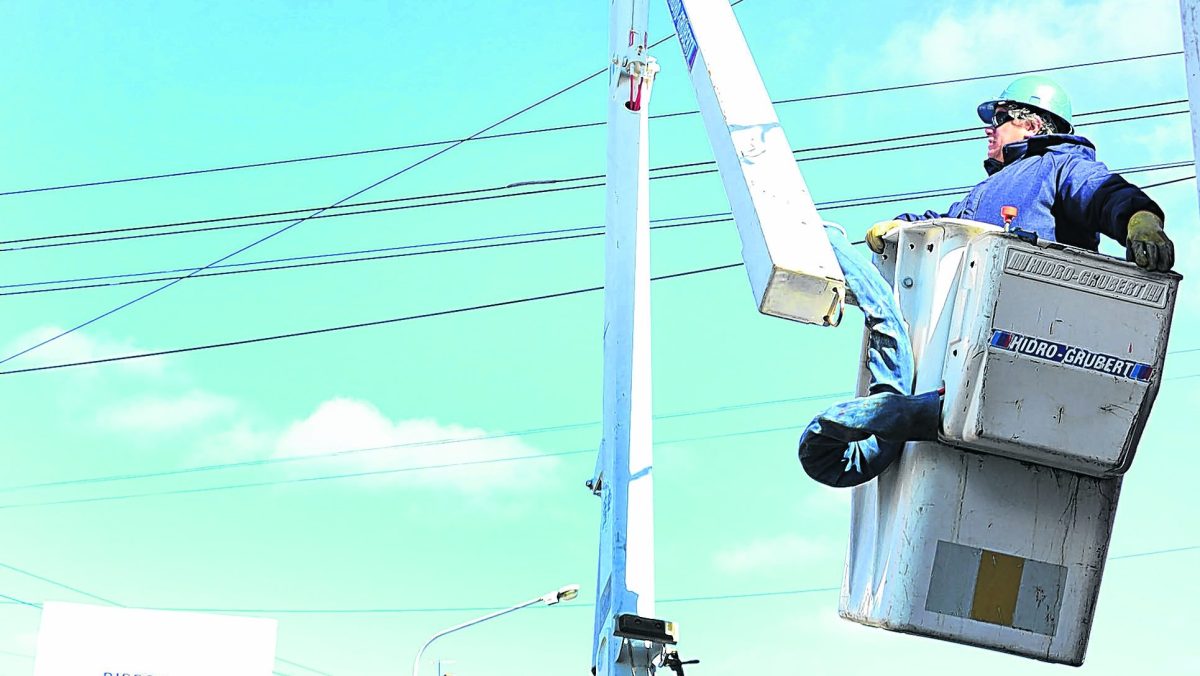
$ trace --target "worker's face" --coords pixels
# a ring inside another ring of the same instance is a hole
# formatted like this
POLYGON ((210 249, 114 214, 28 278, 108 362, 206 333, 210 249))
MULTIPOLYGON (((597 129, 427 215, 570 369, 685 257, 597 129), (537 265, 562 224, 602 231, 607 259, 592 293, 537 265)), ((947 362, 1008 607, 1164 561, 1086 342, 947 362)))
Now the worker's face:
POLYGON ((993 126, 985 127, 985 133, 988 143, 988 157, 1003 162, 1003 147, 1007 144, 1022 140, 1035 134, 1036 129, 1033 128, 1039 123, 1031 120, 1015 120, 1009 117, 1006 110, 998 107, 996 111, 993 126), (996 121, 1001 124, 995 125, 996 121))

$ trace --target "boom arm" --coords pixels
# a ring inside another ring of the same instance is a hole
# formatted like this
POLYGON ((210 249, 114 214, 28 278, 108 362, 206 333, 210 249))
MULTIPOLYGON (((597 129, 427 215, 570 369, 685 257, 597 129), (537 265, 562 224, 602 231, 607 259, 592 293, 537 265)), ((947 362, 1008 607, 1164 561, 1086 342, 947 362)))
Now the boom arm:
POLYGON ((742 242, 742 255, 760 313, 820 325, 836 325, 845 296, 845 282, 815 207, 728 0, 667 0, 724 186, 742 242))

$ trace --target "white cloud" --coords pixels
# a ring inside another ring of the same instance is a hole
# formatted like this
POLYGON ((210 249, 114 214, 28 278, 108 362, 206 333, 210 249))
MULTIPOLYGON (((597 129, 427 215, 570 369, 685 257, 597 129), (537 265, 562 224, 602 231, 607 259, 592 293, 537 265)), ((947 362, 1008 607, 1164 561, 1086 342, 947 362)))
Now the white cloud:
MULTIPOLYGON (((121 355, 138 353, 145 351, 127 342, 113 342, 95 338, 80 331, 74 331, 52 341, 11 362, 12 368, 20 368, 87 361, 121 355)), ((65 329, 57 326, 41 326, 19 336, 5 346, 5 354, 14 354, 62 334, 65 329)), ((148 357, 103 365, 99 368, 114 368, 145 375, 160 375, 164 365, 162 357, 148 357)), ((93 373, 94 369, 84 367, 86 373, 93 373)))
POLYGON ((900 24, 884 45, 881 66, 894 72, 921 79, 937 79, 988 72, 1029 69, 1096 59, 1179 49, 1182 39, 1179 25, 1178 4, 1170 0, 1145 0, 1136 4, 1125 0, 1105 0, 1069 4, 1060 0, 1045 0, 1036 4, 979 2, 970 5, 950 7, 933 16, 900 24))
POLYGON ((232 399, 202 391, 194 391, 176 396, 159 396, 138 398, 102 409, 97 416, 99 426, 115 431, 131 433, 159 433, 191 429, 227 416, 237 410, 237 403, 232 399))
POLYGON ((813 481, 807 493, 800 502, 800 513, 804 515, 820 513, 826 518, 833 516, 842 516, 848 524, 852 492, 850 488, 834 488, 813 481))
POLYGON ((775 537, 756 539, 744 544, 717 552, 714 557, 714 564, 717 569, 726 573, 744 574, 787 569, 795 570, 800 566, 810 564, 817 561, 830 561, 840 554, 840 549, 829 542, 809 539, 793 534, 786 534, 775 537))
MULTIPOLYGON (((1190 117, 1182 116, 1155 125, 1143 133, 1128 135, 1128 140, 1139 149, 1139 164, 1151 164, 1184 160, 1192 156, 1192 137, 1190 117)), ((1183 169, 1165 173, 1143 174, 1129 180, 1139 184, 1146 184, 1170 179, 1180 175, 1187 175, 1187 170, 1183 169)))
POLYGON ((199 464, 218 462, 236 461, 270 454, 267 449, 273 449, 278 433, 259 428, 259 423, 243 414, 225 429, 205 437, 198 442, 198 450, 193 460, 199 464))
POLYGON ((345 454, 320 462, 323 468, 335 467, 337 471, 384 471, 396 468, 452 465, 456 466, 379 475, 393 482, 453 489, 468 493, 482 494, 500 490, 522 488, 543 480, 558 463, 552 458, 513 462, 492 462, 506 458, 542 455, 518 438, 490 435, 485 430, 423 419, 391 421, 368 402, 338 398, 321 403, 312 415, 289 426, 278 440, 274 457, 293 457, 320 454, 342 449, 374 449, 385 446, 396 447, 345 454))

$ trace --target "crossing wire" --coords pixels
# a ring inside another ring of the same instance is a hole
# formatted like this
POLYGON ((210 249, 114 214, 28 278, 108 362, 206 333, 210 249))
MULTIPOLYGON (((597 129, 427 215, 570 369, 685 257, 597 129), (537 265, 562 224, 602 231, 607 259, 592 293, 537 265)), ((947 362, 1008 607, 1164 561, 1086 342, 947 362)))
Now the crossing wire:
MULTIPOLYGON (((395 259, 565 241, 602 236, 604 226, 577 227, 490 236, 445 242, 407 245, 373 250, 307 255, 213 266, 206 272, 199 272, 200 268, 189 268, 108 275, 59 280, 0 285, 0 290, 34 286, 65 285, 52 287, 0 292, 0 297, 81 290, 158 282, 175 279, 199 279, 232 275, 395 259), (135 279, 130 278, 189 272, 195 272, 190 276, 172 276, 135 279), (339 256, 357 256, 332 260, 311 260, 335 258, 339 256), (465 245, 443 248, 434 248, 460 243, 465 245), (499 239, 516 241, 494 242, 499 239)), ((816 203, 822 210, 827 211, 959 195, 973 186, 965 185, 878 196, 842 199, 816 203)), ((732 222, 729 212, 663 219, 680 222, 651 225, 651 231, 732 222), (710 216, 724 216, 720 218, 706 218, 710 216)), ((1115 170, 1122 175, 1194 166, 1193 161, 1180 161, 1115 170)), ((1146 185, 1143 189, 1157 187, 1174 181, 1146 185)))
MULTIPOLYGON (((173 496, 206 494, 210 493, 263 488, 282 485, 293 485, 361 478, 398 475, 419 472, 543 460, 596 453, 596 449, 591 447, 578 450, 531 454, 413 466, 316 475, 306 477, 211 485, 206 486, 76 498, 68 498, 16 503, 0 504, 0 510, 13 510, 42 507, 77 505, 173 496)), ((806 428, 807 423, 688 437, 664 441, 654 442, 654 447, 787 431, 792 432, 806 428)), ((1176 381, 1200 377, 1200 373, 1170 377, 1164 381, 1176 381)), ((849 392, 815 396, 819 398, 832 398, 849 392)))
MULTIPOLYGON (((463 138, 419 142, 401 145, 258 162, 120 178, 13 190, 0 192, 0 197, 54 191, 130 183, 285 165, 432 147, 460 143, 565 131, 605 126, 605 122, 591 122, 561 125, 488 135, 484 134, 463 138)), ((782 105, 954 84, 989 79, 1145 60, 1182 55, 1182 51, 1159 53, 1062 65, 1044 68, 1008 72, 855 90, 782 99, 771 102, 775 105, 782 105)), ((700 114, 697 109, 648 116, 652 119, 676 118, 700 114)), ((586 81, 602 74, 605 70, 600 70, 588 77, 586 81)), ((669 39, 672 35, 653 43, 652 48, 669 39)), ((742 0, 736 0, 731 6, 739 4, 742 0)))
MULTIPOLYGON (((550 459, 596 453, 595 446, 579 450, 532 454, 427 465, 327 474, 305 477, 165 490, 136 493, 5 504, 0 505, 0 510, 8 510, 39 507, 75 505, 171 496, 190 495, 268 487, 381 476, 392 476, 409 473, 443 469, 484 466, 507 463, 550 459)), ((655 442, 654 446, 660 446, 801 429, 806 425, 789 425, 772 428, 764 428, 655 442)))
MULTIPOLYGON (((202 269, 218 264, 289 230, 329 209, 334 208, 448 152, 466 142, 466 139, 450 144, 382 179, 339 200, 328 207, 324 207, 228 254, 211 262, 202 269)), ((183 280, 170 280, 163 285, 42 341, 1 359, 1 365, 48 344, 161 292, 183 280)), ((467 137, 469 139, 487 132, 581 85, 604 72, 606 68, 597 71, 483 128, 467 137)), ((734 0, 730 6, 736 6, 745 0, 734 0)), ((667 36, 654 44, 660 44, 671 37, 667 36)))
MULTIPOLYGON (((234 614, 253 613, 286 615, 292 614, 334 615, 357 614, 416 614, 460 612, 486 612, 502 610, 505 606, 478 606, 470 607, 458 606, 454 607, 372 607, 350 608, 250 608, 162 607, 152 609, 166 611, 228 613, 234 614)), ((668 597, 656 599, 655 603, 674 604, 791 596, 840 591, 841 586, 828 586, 754 592, 668 597)), ((1200 550, 1200 545, 1186 546, 1160 549, 1108 557, 1108 562, 1136 558, 1168 555, 1200 550)), ((542 610, 558 612, 571 608, 582 610, 594 607, 593 601, 551 608, 543 606, 542 610)))
MULTIPOLYGON (((308 215, 294 221, 209 263, 199 270, 206 269, 238 255, 291 229, 312 218, 318 217, 323 213, 370 191, 456 148, 466 141, 460 141, 444 147, 365 187, 354 192, 326 207, 320 208, 308 215)), ((53 336, 1 359, 0 365, 39 348, 107 317, 161 292, 183 280, 175 279, 53 336)), ((589 80, 597 74, 592 74, 530 104, 481 129, 467 138, 471 138, 495 128, 571 90, 589 80)), ((197 274, 200 270, 184 277, 197 274)))
MULTIPOLYGON (((60 588, 104 603, 111 606, 121 608, 129 608, 126 604, 86 591, 74 586, 29 571, 0 561, 0 567, 60 588)), ((291 661, 275 656, 276 661, 285 663, 305 669, 324 676, 333 676, 326 673, 296 662, 291 661)), ((3 598, 41 610, 44 604, 28 602, 8 595, 0 594, 0 598, 3 598)))
POLYGON ((40 609, 42 605, 27 601, 5 594, 0 594, 0 598, 4 599, 15 604, 40 609))
POLYGON ((0 568, 23 575, 66 590, 107 604, 119 607, 125 607, 124 605, 110 599, 96 595, 73 586, 42 576, 4 562, 0 562, 0 568))
MULTIPOLYGON (((37 366, 0 371, 0 376, 29 373, 171 355, 269 342, 287 339, 331 333, 459 314, 483 310, 580 295, 603 290, 603 286, 593 286, 557 292, 493 302, 377 320, 227 341, 102 358, 37 366)), ((742 267, 742 262, 714 266, 652 277, 652 282, 692 276, 742 267)), ((1158 183, 1152 187, 1158 187, 1193 180, 1195 175, 1158 183)))
MULTIPOLYGON (((186 612, 244 614, 249 613, 286 615, 291 614, 332 615, 361 614, 406 614, 488 612, 502 610, 505 606, 381 607, 339 608, 280 608, 180 607, 179 606, 146 608, 150 610, 186 612)), ((839 591, 841 586, 828 586, 783 590, 669 597, 656 599, 656 603, 673 604, 803 595, 839 591)), ((1108 557, 1107 561, 1113 561, 1175 554, 1199 550, 1200 545, 1191 545, 1140 552, 1108 557)), ((542 607, 543 610, 559 612, 568 608, 587 609, 593 607, 594 601, 564 606, 542 607)), ((8 598, 24 605, 40 608, 40 604, 31 603, 0 594, 1 598, 8 598)), ((323 673, 293 662, 277 658, 279 662, 302 667, 319 674, 323 673)))
MULTIPOLYGON (((52 481, 0 487, 0 494, 40 489, 68 487, 158 478, 293 463, 370 454, 390 450, 411 450, 446 446, 591 428, 600 425, 599 420, 531 428, 501 433, 485 434, 468 437, 453 437, 431 440, 314 452, 298 456, 279 457, 213 464, 150 472, 123 474, 52 481)), ((852 391, 833 392, 780 399, 741 403, 710 408, 655 415, 654 420, 669 420, 764 407, 852 396, 852 391)))
MULTIPOLYGON (((150 472, 133 473, 50 481, 0 487, 0 494, 34 490, 152 479, 238 469, 242 469, 326 459, 342 458, 391 450, 408 450, 460 444, 583 429, 599 425, 599 420, 538 427, 500 433, 485 434, 468 437, 453 437, 421 441, 314 452, 299 456, 277 457, 188 467, 150 472)), ((654 420, 668 420, 756 408, 853 396, 852 391, 838 391, 803 396, 742 403, 656 415, 654 420)), ((1187 348, 1167 351, 1167 356, 1198 352, 1200 348, 1187 348)), ((701 437, 682 440, 691 441, 710 438, 701 437)), ((682 442, 678 440, 661 443, 669 444, 682 442)))
MULTIPOLYGON (((59 233, 7 240, 0 252, 12 252, 219 231, 291 222, 293 217, 237 223, 231 222, 313 212, 320 207, 302 208, 165 223, 102 229, 70 233, 59 233), (89 239, 75 239, 94 235, 118 235, 89 239)), ((309 217, 314 220, 488 201, 603 187, 604 174, 585 175, 531 180, 494 186, 337 205, 326 210, 392 205, 396 206, 330 213, 309 217), (552 188, 541 187, 561 184, 578 184, 552 188), (535 188, 515 192, 519 188, 535 188)), ((799 158, 799 162, 826 160, 978 141, 980 137, 971 136, 963 138, 907 144, 799 158)), ((979 131, 978 127, 963 128, 828 145, 794 149, 793 154, 832 150, 979 131)), ((716 173, 715 161, 707 160, 652 167, 650 180, 680 178, 716 173), (708 169, 664 175, 660 172, 701 168, 708 169)), ((1187 114, 1187 109, 1081 123, 1079 127, 1119 123, 1187 114)), ((1187 101, 1168 101, 1077 114, 1077 117, 1127 110, 1161 107, 1187 101)))
MULTIPOLYGON (((602 286, 589 287, 508 300, 379 320, 253 338, 151 352, 70 363, 70 366, 105 363, 172 354, 178 354, 222 347, 230 347, 333 332, 391 324, 482 310, 579 295, 602 290, 602 286)), ((705 268, 655 277, 654 281, 687 276, 740 267, 742 263, 705 268)), ((55 364, 0 371, 0 375, 8 375, 66 368, 69 364, 55 364)))

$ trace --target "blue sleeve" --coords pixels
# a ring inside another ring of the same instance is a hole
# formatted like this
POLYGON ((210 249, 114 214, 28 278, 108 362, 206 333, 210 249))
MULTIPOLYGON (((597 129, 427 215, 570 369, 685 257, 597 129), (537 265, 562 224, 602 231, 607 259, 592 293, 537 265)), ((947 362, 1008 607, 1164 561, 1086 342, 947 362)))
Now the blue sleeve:
POLYGON ((962 200, 953 203, 945 213, 940 213, 933 210, 928 210, 922 214, 904 213, 896 216, 894 220, 913 222, 947 217, 956 218, 962 213, 962 200))
POLYGON ((945 217, 945 214, 941 214, 933 210, 928 210, 923 214, 903 213, 895 217, 894 220, 912 222, 935 219, 945 217))
POLYGON ((1095 237, 1095 233, 1102 233, 1125 246, 1128 220, 1136 211, 1145 210, 1164 218, 1163 210, 1138 187, 1131 184, 1119 175, 1113 173, 1101 162, 1072 156, 1059 168, 1054 208, 1071 229, 1072 233, 1060 233, 1060 240, 1070 244, 1074 236, 1095 237))

